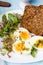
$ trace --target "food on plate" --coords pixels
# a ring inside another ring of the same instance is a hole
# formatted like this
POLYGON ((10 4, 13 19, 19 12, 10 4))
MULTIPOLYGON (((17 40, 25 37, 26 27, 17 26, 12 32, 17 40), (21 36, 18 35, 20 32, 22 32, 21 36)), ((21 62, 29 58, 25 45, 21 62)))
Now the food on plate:
POLYGON ((23 41, 25 41, 31 38, 31 36, 28 30, 24 28, 20 28, 19 26, 19 30, 18 28, 14 33, 14 38, 17 38, 23 41))
POLYGON ((38 39, 40 40, 36 40, 36 42, 34 44, 35 47, 39 48, 43 48, 43 39, 38 39))
POLYGON ((43 49, 43 36, 42 38, 43 34, 43 5, 37 6, 27 5, 25 8, 25 10, 23 16, 20 16, 22 15, 15 13, 17 14, 13 13, 8 13, 7 15, 5 14, 2 15, 2 22, 0 22, 0 38, 2 39, 1 42, 2 46, 0 47, 0 51, 3 56, 7 53, 7 54, 10 58, 9 53, 10 53, 14 52, 12 53, 16 54, 14 53, 19 54, 17 53, 21 54, 25 54, 29 55, 29 54, 34 57, 35 57, 39 49, 43 49), (42 35, 40 36, 35 36, 37 35, 42 35))
POLYGON ((31 38, 30 41, 31 46, 32 44, 31 53, 30 53, 34 58, 36 55, 38 51, 39 53, 40 49, 43 53, 43 37, 41 36, 35 36, 31 38))
POLYGON ((35 57, 37 53, 37 49, 33 46, 31 49, 31 52, 30 53, 32 57, 35 57))
MULTIPOLYGON (((8 17, 5 14, 2 16, 2 23, 0 24, 0 36, 2 38, 2 41, 1 42, 3 42, 3 45, 1 49, 3 50, 4 49, 6 50, 6 52, 9 52, 7 54, 13 51, 14 49, 15 48, 16 51, 19 51, 22 52, 23 50, 25 50, 25 52, 28 50, 29 53, 29 46, 27 47, 27 45, 23 44, 26 43, 27 40, 29 40, 31 38, 31 36, 28 30, 24 28, 20 28, 19 24, 20 24, 21 17, 17 14, 8 13, 8 17), (17 40, 18 42, 17 44, 15 44, 17 40), (19 39, 21 42, 19 42, 19 39), (18 15, 18 18, 17 15, 18 15), (14 45, 16 45, 14 46, 14 45), (12 47, 14 47, 12 48, 12 47), (13 45, 13 46, 12 45, 13 45), (26 47, 25 46, 26 46, 26 47)), ((1 53, 3 53, 1 52, 1 53)), ((6 54, 6 53, 4 55, 6 54)), ((27 43, 28 44, 28 43, 27 43)))
POLYGON ((20 19, 19 18, 21 17, 17 17, 15 16, 16 14, 15 15, 11 13, 8 13, 8 19, 5 14, 2 16, 2 23, 0 25, 0 37, 2 37, 6 35, 7 35, 11 34, 9 33, 12 32, 18 28, 18 24, 20 23, 20 19))
POLYGON ((18 51, 22 52, 23 51, 25 47, 24 43, 20 42, 16 44, 14 44, 14 47, 17 52, 18 51))
POLYGON ((5 14, 2 15, 2 22, 0 22, 0 38, 2 38, 2 41, 0 41, 4 43, 3 44, 2 48, 0 48, 1 49, 3 50, 4 48, 7 52, 8 50, 8 53, 12 51, 12 44, 14 43, 15 39, 13 40, 12 36, 13 37, 14 30, 15 32, 16 28, 17 30, 20 22, 21 16, 19 16, 20 14, 15 13, 17 14, 8 13, 8 16, 5 14), (17 18, 17 16, 18 16, 18 17, 17 18))
MULTIPOLYGON (((1 49, 3 49, 1 50, 5 49, 7 53, 8 55, 10 52, 16 51, 18 54, 20 52, 21 54, 22 52, 27 54, 27 52, 28 54, 30 50, 28 49, 32 49, 31 48, 28 42, 26 41, 28 40, 32 37, 31 36, 28 30, 19 26, 21 18, 21 16, 19 16, 20 14, 19 15, 17 14, 8 13, 8 16, 5 15, 5 13, 2 17, 2 23, 0 25, 0 37, 3 38, 1 42, 3 42, 3 45, 1 49), (16 43, 16 41, 17 41, 17 42, 16 43)), ((6 53, 4 54, 3 55, 7 54, 6 53)), ((2 53, 2 52, 1 51, 1 53, 2 53)))
POLYGON ((34 33, 34 34, 43 36, 43 5, 37 6, 27 5, 25 8, 24 13, 22 17, 21 23, 21 27, 23 27, 27 29, 32 33, 34 33))
POLYGON ((13 51, 12 50, 12 45, 14 41, 13 40, 10 36, 6 35, 8 36, 4 37, 2 43, 3 41, 3 49, 5 49, 9 52, 13 51))
POLYGON ((31 47, 29 43, 26 41, 28 40, 32 37, 31 36, 29 32, 27 32, 29 31, 24 28, 20 28, 20 26, 14 33, 12 37, 13 41, 15 38, 15 40, 12 47, 13 47, 13 51, 19 53, 25 53, 26 54, 30 52, 29 48, 30 50, 31 48, 31 47))
POLYGON ((28 43, 27 42, 27 46, 25 42, 19 40, 17 41, 12 45, 13 51, 17 53, 18 55, 18 53, 22 54, 23 53, 27 54, 27 51, 29 54, 30 50, 31 46, 30 48, 28 43))

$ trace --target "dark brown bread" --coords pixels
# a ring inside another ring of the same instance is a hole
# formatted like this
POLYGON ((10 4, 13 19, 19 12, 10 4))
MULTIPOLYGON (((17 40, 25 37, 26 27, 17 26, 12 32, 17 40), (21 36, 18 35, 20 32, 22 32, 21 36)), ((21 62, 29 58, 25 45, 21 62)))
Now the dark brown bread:
POLYGON ((37 35, 43 35, 43 5, 37 6, 35 6, 27 5, 25 8, 24 14, 21 21, 21 27, 23 27, 27 29, 31 32, 37 35))

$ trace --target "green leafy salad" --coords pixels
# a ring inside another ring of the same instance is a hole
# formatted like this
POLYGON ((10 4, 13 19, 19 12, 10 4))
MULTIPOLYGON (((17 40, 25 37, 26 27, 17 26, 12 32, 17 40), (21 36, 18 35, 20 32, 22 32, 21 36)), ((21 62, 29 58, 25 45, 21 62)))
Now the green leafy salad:
MULTIPOLYGON (((13 51, 12 50, 12 45, 14 41, 12 38, 12 36, 11 36, 18 27, 21 19, 21 15, 16 13, 17 14, 8 13, 8 18, 4 13, 2 16, 2 22, 0 22, 0 38, 4 38, 3 39, 2 41, 4 46, 3 45, 2 49, 5 49, 9 52, 13 51)), ((4 53, 3 54, 4 56, 4 53)))

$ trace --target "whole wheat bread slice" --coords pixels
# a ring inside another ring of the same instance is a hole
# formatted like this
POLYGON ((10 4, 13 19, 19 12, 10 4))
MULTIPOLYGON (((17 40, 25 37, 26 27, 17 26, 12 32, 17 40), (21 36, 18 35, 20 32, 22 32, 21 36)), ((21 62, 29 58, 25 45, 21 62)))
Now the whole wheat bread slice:
POLYGON ((25 7, 24 13, 22 17, 21 23, 21 27, 23 27, 27 29, 32 33, 33 33, 37 35, 43 35, 43 5, 38 6, 34 6, 28 5, 25 7))

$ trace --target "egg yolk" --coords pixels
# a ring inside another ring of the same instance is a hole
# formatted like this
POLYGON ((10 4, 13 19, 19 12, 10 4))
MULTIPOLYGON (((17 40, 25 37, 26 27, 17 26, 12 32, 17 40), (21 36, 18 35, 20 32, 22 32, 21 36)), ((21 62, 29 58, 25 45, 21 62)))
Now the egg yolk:
POLYGON ((25 46, 24 43, 16 43, 18 44, 14 45, 14 47, 16 51, 20 51, 20 52, 24 50, 25 46))
POLYGON ((35 46, 39 48, 43 48, 43 40, 37 40, 35 46))
POLYGON ((20 38, 26 40, 31 37, 30 36, 30 35, 26 32, 20 32, 20 38))
POLYGON ((43 48, 43 44, 40 43, 38 46, 38 48, 43 48))

